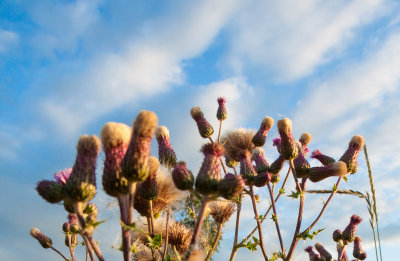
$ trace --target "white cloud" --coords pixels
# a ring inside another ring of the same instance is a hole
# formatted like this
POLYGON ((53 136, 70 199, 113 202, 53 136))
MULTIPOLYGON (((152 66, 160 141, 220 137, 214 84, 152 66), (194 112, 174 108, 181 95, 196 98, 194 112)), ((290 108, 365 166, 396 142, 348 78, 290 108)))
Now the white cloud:
POLYGON ((62 76, 63 81, 55 83, 59 85, 59 90, 55 90, 56 94, 44 98, 42 104, 44 112, 63 130, 68 133, 72 133, 79 129, 88 122, 129 102, 136 102, 150 95, 155 95, 167 90, 170 85, 181 83, 184 77, 182 65, 182 61, 200 54, 205 50, 230 17, 236 5, 223 2, 216 4, 211 1, 205 1, 196 5, 183 5, 180 14, 171 11, 160 18, 145 26, 146 31, 144 35, 133 36, 131 40, 123 46, 120 52, 103 54, 90 61, 87 69, 75 75, 62 76))
POLYGON ((18 42, 19 37, 17 33, 11 31, 5 30, 0 28, 0 53, 3 52, 5 52, 11 48, 18 42))
POLYGON ((378 0, 362 1, 337 1, 328 3, 324 1, 310 0, 308 1, 253 1, 243 8, 236 18, 231 29, 231 49, 226 58, 227 63, 239 72, 247 69, 264 72, 268 70, 268 75, 279 81, 288 81, 300 78, 308 75, 314 71, 316 67, 331 60, 354 39, 355 30, 384 14, 387 9, 385 2, 378 0))

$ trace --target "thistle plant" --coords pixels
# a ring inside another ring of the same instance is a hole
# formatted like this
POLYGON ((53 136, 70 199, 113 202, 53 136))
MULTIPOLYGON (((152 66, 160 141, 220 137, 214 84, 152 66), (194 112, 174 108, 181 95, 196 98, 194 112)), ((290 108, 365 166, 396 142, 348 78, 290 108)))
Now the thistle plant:
MULTIPOLYGON (((101 140, 95 135, 84 135, 79 138, 74 166, 55 173, 54 179, 38 181, 36 190, 43 199, 52 204, 62 204, 68 213, 67 221, 60 225, 65 237, 64 243, 70 254, 69 259, 55 248, 51 239, 35 228, 31 230, 31 234, 43 248, 55 250, 64 260, 78 260, 75 250, 82 243, 90 260, 104 260, 99 247, 105 247, 94 240, 95 229, 105 221, 98 221, 99 209, 92 201, 98 189, 96 182, 96 166, 101 147, 104 152, 101 181, 103 191, 118 202, 121 228, 121 245, 116 247, 122 251, 123 260, 211 260, 221 241, 232 239, 224 236, 226 221, 234 219, 235 224, 230 260, 234 260, 238 251, 245 248, 251 251, 261 250, 265 260, 292 260, 298 241, 302 239, 314 239, 323 229, 312 231, 323 215, 335 194, 356 196, 366 200, 370 215, 370 223, 375 234, 375 223, 379 242, 378 219, 372 173, 367 159, 372 195, 349 189, 338 189, 341 181, 353 174, 358 171, 358 155, 363 147, 367 157, 363 136, 354 135, 339 160, 324 154, 317 148, 310 154, 312 135, 305 131, 297 140, 294 135, 292 121, 288 118, 278 119, 276 125, 279 136, 269 141, 268 134, 274 126, 274 118, 267 116, 263 118, 257 130, 239 128, 223 131, 223 122, 228 118, 229 102, 221 96, 217 100, 216 117, 219 122, 218 132, 214 136, 214 128, 199 107, 193 107, 190 112, 198 130, 198 134, 206 140, 200 149, 202 154, 198 159, 201 168, 192 172, 191 162, 186 163, 185 155, 178 155, 173 148, 173 139, 167 126, 158 126, 158 117, 153 111, 139 111, 131 127, 122 123, 106 122, 100 132, 101 140), (289 178, 293 178, 295 184, 289 197, 298 201, 297 218, 293 218, 294 226, 293 237, 289 244, 283 244, 280 216, 294 216, 291 212, 280 212, 277 206, 282 200, 289 178), (311 224, 303 226, 306 193, 330 194, 311 224), (249 197, 254 217, 254 228, 243 238, 239 239, 239 231, 248 230, 240 224, 244 197, 249 197), (333 188, 315 190, 306 188, 322 181, 336 179, 333 188), (256 193, 263 190, 267 193, 268 209, 260 215, 259 210, 263 202, 256 193), (266 155, 270 153, 268 146, 271 142, 279 154, 269 162, 266 155), (266 231, 263 222, 270 219, 275 225, 274 231, 266 231), (152 154, 150 146, 155 138, 158 148, 157 155, 152 154), (271 246, 271 240, 275 240, 279 248, 272 251, 264 246, 271 246), (311 166, 309 158, 318 160, 319 166, 311 166), (288 168, 287 174, 280 174, 286 164, 288 168), (263 229, 268 235, 268 242, 264 236, 263 229)), ((363 218, 353 214, 348 225, 342 230, 336 229, 331 236, 338 250, 337 260, 348 260, 348 252, 358 260, 366 260, 366 254, 362 247, 361 237, 357 236, 357 227, 363 218)), ((305 248, 310 260, 335 260, 330 252, 318 241, 314 246, 305 248)))

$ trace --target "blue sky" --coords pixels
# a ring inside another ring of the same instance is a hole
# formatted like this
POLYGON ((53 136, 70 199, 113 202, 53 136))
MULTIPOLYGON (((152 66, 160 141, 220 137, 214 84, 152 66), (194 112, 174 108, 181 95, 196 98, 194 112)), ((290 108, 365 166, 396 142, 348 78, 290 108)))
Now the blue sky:
MULTIPOLYGON (((160 123, 170 129, 172 143, 179 159, 186 161, 195 174, 202 160, 199 148, 203 142, 189 113, 191 106, 200 106, 216 128, 216 97, 227 97, 228 120, 224 124, 224 130, 240 127, 257 129, 262 118, 267 115, 275 118, 291 117, 296 138, 304 131, 314 134, 311 149, 317 149, 339 158, 346 148, 352 135, 359 134, 365 137, 375 175, 384 259, 391 260, 398 255, 395 248, 400 244, 400 198, 397 194, 400 188, 400 137, 400 19, 400 3, 396 1, 370 0, 348 1, 227 1, 112 1, 92 0, 70 1, 5 1, 0 2, 0 230, 0 260, 54 260, 54 256, 39 247, 27 233, 34 225, 53 238, 56 246, 63 248, 63 238, 60 228, 66 217, 62 206, 47 205, 37 194, 34 188, 37 181, 50 178, 55 171, 71 166, 74 162, 76 141, 81 134, 99 134, 102 125, 108 121, 131 123, 140 110, 147 109, 157 113, 160 123)), ((333 252, 335 246, 330 239, 332 230, 345 227, 351 214, 358 213, 364 220, 359 229, 370 259, 374 258, 373 243, 365 203, 360 199, 336 195, 319 227, 327 227, 319 239, 333 252)), ((112 200, 101 191, 100 184, 96 201, 105 218, 112 218, 96 233, 104 244, 102 248, 108 260, 120 260, 120 253, 110 248, 119 234, 118 211, 106 206, 112 200)), ((279 205, 280 221, 286 246, 291 237, 295 218, 292 210, 298 204, 286 197, 279 205)), ((369 187, 365 161, 361 156, 359 172, 342 187, 365 191, 369 187)), ((226 231, 218 259, 226 260, 232 243, 234 222, 234 218, 225 227, 226 231)), ((310 223, 321 205, 321 196, 308 196, 304 224, 310 223)), ((269 253, 278 248, 274 226, 270 221, 264 228, 269 253)), ((278 156, 272 146, 272 138, 278 135, 274 127, 264 148, 269 161, 278 156)), ((241 226, 250 230, 254 222, 250 209, 245 214, 241 226)), ((296 260, 304 260, 303 248, 313 242, 299 242, 296 260)), ((309 188, 332 188, 333 179, 316 184, 309 184, 309 188)), ((261 212, 268 204, 264 190, 259 190, 262 197, 261 212)), ((249 255, 248 250, 239 250, 238 261, 249 255)), ((253 254, 261 260, 261 254, 253 254)))

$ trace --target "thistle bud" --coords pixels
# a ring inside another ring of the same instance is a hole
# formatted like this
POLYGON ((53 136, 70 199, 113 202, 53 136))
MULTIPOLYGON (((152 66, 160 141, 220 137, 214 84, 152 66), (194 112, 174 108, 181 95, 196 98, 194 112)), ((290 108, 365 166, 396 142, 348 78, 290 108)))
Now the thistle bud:
POLYGON ((201 137, 206 138, 211 137, 214 131, 212 127, 208 121, 205 118, 203 114, 203 113, 199 107, 193 107, 190 112, 192 117, 195 121, 198 127, 199 132, 201 136, 201 137))
POLYGON ((159 166, 159 162, 157 158, 153 156, 151 156, 149 160, 149 170, 150 174, 146 180, 142 183, 140 185, 138 188, 138 192, 141 197, 146 200, 153 200, 158 197, 159 192, 156 179, 157 173, 159 166))
POLYGON ((57 182, 64 186, 66 186, 65 185, 71 174, 72 170, 72 168, 67 168, 63 170, 61 170, 59 171, 54 174, 54 178, 55 178, 57 182))
POLYGON ((86 204, 86 205, 83 209, 83 213, 86 214, 92 214, 96 215, 98 214, 98 210, 97 206, 93 203, 88 203, 90 204, 86 204))
POLYGON ((292 134, 292 123, 290 119, 286 118, 278 121, 277 125, 278 127, 278 131, 280 135, 281 139, 280 152, 284 159, 289 160, 297 158, 299 152, 297 147, 296 142, 292 134))
POLYGON ((150 152, 151 140, 154 134, 155 129, 157 125, 158 121, 156 114, 150 111, 141 111, 137 116, 133 125, 133 131, 129 146, 125 155, 121 163, 122 175, 127 178, 129 182, 139 182, 143 181, 147 178, 149 174, 149 170, 148 161, 150 156, 150 152))
POLYGON ((77 235, 68 235, 70 236, 65 236, 65 245, 68 247, 75 248, 77 246, 78 242, 78 240, 77 235), (70 242, 71 240, 71 244, 70 246, 70 242))
POLYGON ((266 116, 262 121, 259 129, 252 139, 253 144, 257 147, 261 147, 265 144, 266 138, 270 129, 271 129, 274 123, 274 120, 270 117, 266 116))
POLYGON ((326 178, 334 176, 341 177, 346 176, 347 174, 347 169, 346 164, 342 163, 344 162, 339 161, 326 166, 320 167, 311 167, 308 172, 309 174, 309 179, 313 182, 318 182, 326 178))
POLYGON ((78 224, 70 224, 70 229, 71 233, 76 234, 80 233, 80 228, 78 224))
POLYGON ((69 222, 65 222, 62 227, 63 232, 68 233, 72 232, 70 230, 70 223, 69 222))
POLYGON ((250 153, 249 151, 245 150, 243 150, 240 154, 240 174, 243 178, 247 186, 248 185, 253 185, 254 177, 258 176, 257 175, 257 173, 255 169, 251 162, 250 153))
POLYGON ((224 149, 222 145, 218 143, 208 143, 203 146, 201 150, 205 157, 203 161, 202 165, 196 178, 195 185, 196 191, 203 195, 212 196, 218 196, 217 192, 219 181, 221 180, 220 159, 224 152, 224 149))
POLYGON ((257 173, 260 173, 269 171, 269 164, 266 159, 264 155, 264 151, 262 148, 258 147, 257 146, 254 150, 253 148, 251 160, 255 162, 256 166, 255 169, 257 173))
POLYGON ((254 178, 254 185, 257 187, 262 187, 266 185, 271 179, 271 174, 267 172, 261 172, 263 173, 258 173, 254 178))
POLYGON ((156 129, 156 138, 158 143, 158 147, 159 159, 160 163, 170 168, 174 167, 176 163, 176 155, 171 145, 169 135, 169 131, 166 126, 161 126, 156 129))
POLYGON ((285 160, 280 154, 279 157, 270 165, 269 172, 272 174, 278 174, 281 170, 283 168, 285 161, 285 160))
POLYGON ((186 163, 183 161, 179 161, 176 165, 172 172, 172 178, 175 185, 178 189, 183 190, 189 190, 193 188, 194 181, 194 177, 191 171, 187 169, 186 163))
POLYGON ((355 240, 358 223, 359 225, 362 221, 361 217, 360 217, 357 215, 352 215, 349 224, 342 233, 342 238, 343 240, 348 242, 352 242, 355 240))
POLYGON ((364 144, 364 139, 363 137, 359 135, 354 135, 349 143, 348 149, 345 152, 340 159, 340 161, 343 161, 347 166, 348 173, 353 174, 358 170, 358 163, 357 158, 358 154, 361 150, 364 144))
POLYGON ((243 190, 245 185, 243 180, 241 176, 239 175, 237 176, 233 174, 228 174, 224 175, 226 176, 220 181, 218 188, 219 194, 226 199, 231 200, 237 198, 239 195, 243 190))
POLYGON ((227 116, 227 112, 225 107, 226 99, 223 97, 219 97, 217 100, 219 106, 217 112, 216 117, 217 115, 217 119, 221 121, 226 120, 227 116))
POLYGON ((279 182, 280 181, 280 177, 279 173, 274 173, 276 174, 270 173, 271 174, 270 177, 270 182, 275 184, 279 182))
POLYGON ((225 162, 228 167, 232 168, 236 168, 239 163, 240 162, 236 161, 233 159, 227 156, 225 156, 225 162))
POLYGON ((361 244, 361 238, 360 236, 356 236, 354 241, 353 256, 358 259, 361 260, 365 260, 367 256, 366 252, 362 249, 361 244))
POLYGON ((97 136, 93 135, 93 136, 83 135, 79 139, 77 147, 77 154, 75 162, 70 176, 65 185, 65 193, 71 202, 86 202, 92 199, 95 195, 96 191, 95 174, 96 164, 96 160, 100 150, 100 142, 97 136))
POLYGON ((38 228, 35 227, 30 230, 30 232, 31 236, 35 238, 40 244, 43 248, 48 248, 52 247, 52 240, 41 232, 40 231, 38 228))
POLYGON ((57 203, 64 199, 64 186, 59 183, 55 181, 43 180, 39 182, 38 181, 36 188, 37 191, 40 196, 48 202, 51 203, 57 203))
POLYGON ((337 229, 333 232, 332 237, 335 242, 340 242, 338 241, 342 240, 342 232, 338 229, 337 229))
POLYGON ((312 246, 308 246, 308 247, 304 249, 307 253, 308 251, 309 256, 309 260, 312 261, 319 261, 321 259, 320 255, 316 253, 313 251, 313 247, 312 246))
POLYGON ((131 136, 131 128, 125 124, 112 122, 107 122, 103 127, 101 131, 101 139, 106 158, 105 157, 102 180, 103 188, 106 193, 111 196, 116 197, 121 194, 128 194, 129 190, 128 181, 125 177, 122 177, 121 170, 121 163, 126 153, 131 136))
POLYGON ((274 138, 273 141, 273 146, 277 147, 277 150, 280 155, 281 151, 281 138, 274 138))
POLYGON ((322 164, 325 166, 329 165, 335 162, 335 159, 329 156, 323 154, 317 149, 312 152, 311 158, 319 160, 321 163, 322 164))
POLYGON ((322 258, 326 261, 330 261, 332 260, 332 256, 324 247, 320 242, 317 242, 315 245, 316 250, 318 251, 321 257, 322 258))
POLYGON ((308 172, 310 168, 310 164, 308 162, 305 158, 303 152, 302 154, 303 149, 300 143, 298 143, 298 150, 302 153, 299 153, 297 158, 293 161, 296 172, 297 177, 299 178, 306 177, 308 176, 308 172))

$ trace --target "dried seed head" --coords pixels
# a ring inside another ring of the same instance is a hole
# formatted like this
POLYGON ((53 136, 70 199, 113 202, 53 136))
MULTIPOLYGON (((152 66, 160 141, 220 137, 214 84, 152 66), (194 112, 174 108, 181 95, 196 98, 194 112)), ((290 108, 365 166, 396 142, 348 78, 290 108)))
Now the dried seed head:
POLYGON ((280 152, 284 159, 289 160, 297 158, 299 152, 297 147, 296 142, 292 134, 292 123, 290 119, 286 118, 279 120, 277 124, 279 133, 281 138, 280 152))
POLYGON ((316 250, 318 251, 322 259, 323 257, 325 261, 330 261, 332 260, 332 256, 324 247, 320 242, 317 242, 315 245, 316 250))
POLYGON ((357 227, 362 221, 361 217, 360 217, 357 215, 352 215, 349 224, 342 233, 342 239, 345 241, 349 242, 353 242, 355 239, 356 235, 357 227))
POLYGON ((205 156, 202 165, 196 178, 195 185, 196 191, 203 195, 212 196, 218 196, 217 190, 218 188, 218 184, 221 179, 220 159, 224 152, 224 149, 222 145, 218 143, 208 143, 203 145, 201 150, 205 156))
POLYGON ((252 152, 252 156, 251 160, 255 162, 256 164, 256 165, 255 169, 257 173, 260 173, 269 171, 269 164, 266 159, 264 155, 264 151, 262 148, 258 147, 256 147, 252 152))
POLYGON ((335 159, 329 156, 323 154, 317 149, 312 152, 311 158, 319 160, 324 166, 326 166, 335 162, 335 159))
POLYGON ((198 127, 199 132, 201 136, 201 137, 206 138, 211 137, 214 131, 212 127, 208 121, 205 118, 203 114, 203 113, 199 107, 193 107, 190 112, 192 117, 195 121, 198 127))
POLYGON ((347 169, 346 164, 342 163, 344 162, 338 161, 340 162, 335 162, 329 165, 321 167, 311 167, 308 171, 309 179, 313 182, 318 182, 326 178, 335 176, 339 177, 341 176, 342 177, 347 175, 347 169))
POLYGON ((158 143, 158 147, 159 157, 160 163, 170 168, 175 167, 176 161, 176 155, 171 145, 169 137, 169 131, 165 126, 161 126, 156 129, 156 138, 158 143))
POLYGON ((299 140, 303 148, 306 148, 309 143, 310 143, 312 139, 312 135, 309 133, 306 132, 302 134, 299 140))
POLYGON ((319 254, 318 254, 313 251, 313 247, 312 246, 308 246, 308 247, 304 249, 307 253, 308 251, 309 256, 309 260, 312 261, 320 261, 321 258, 319 254))
POLYGON ((48 248, 52 247, 52 240, 41 232, 40 231, 38 228, 35 227, 30 230, 30 232, 31 236, 35 238, 40 244, 43 248, 48 248))
POLYGON ((358 154, 361 150, 364 144, 364 139, 363 137, 359 135, 354 135, 349 143, 348 149, 345 152, 340 159, 340 161, 342 161, 346 163, 348 171, 348 173, 353 174, 357 172, 358 168, 358 163, 357 158, 358 154))
POLYGON ((232 159, 238 162, 239 162, 241 158, 240 155, 242 151, 246 151, 251 152, 254 148, 254 144, 252 143, 252 139, 254 135, 254 131, 250 130, 242 129, 237 129, 227 133, 225 137, 223 137, 222 142, 226 151, 227 156, 232 159))
POLYGON ((40 196, 48 202, 51 203, 57 203, 63 200, 64 196, 64 189, 63 185, 55 181, 43 180, 39 182, 38 181, 36 188, 36 189, 40 196))
POLYGON ((227 200, 217 200, 219 201, 214 201, 210 204, 209 209, 210 207, 210 214, 213 218, 218 224, 223 224, 227 222, 231 216, 235 211, 235 205, 236 204, 231 201, 227 200))
POLYGON ((106 158, 105 157, 102 180, 103 188, 106 193, 111 196, 116 197, 121 194, 127 194, 129 191, 128 180, 122 176, 121 171, 121 163, 126 153, 131 137, 132 129, 127 125, 121 123, 111 122, 107 122, 103 127, 101 131, 101 138, 106 158))
POLYGON ((169 244, 175 247, 179 253, 183 253, 187 251, 189 247, 191 238, 192 236, 192 231, 188 229, 185 225, 179 222, 173 222, 169 227, 168 235, 169 239, 169 244))
POLYGON ((269 131, 272 127, 274 123, 274 121, 271 117, 267 116, 262 121, 259 129, 255 135, 253 136, 252 141, 255 146, 260 147, 264 145, 269 131))
POLYGON ((332 237, 335 242, 340 242, 338 241, 342 240, 342 234, 341 230, 337 229, 333 232, 332 237))
POLYGON ((96 171, 96 160, 100 150, 100 141, 97 136, 93 135, 92 136, 84 135, 79 138, 77 149, 77 154, 74 166, 73 166, 71 174, 65 185, 65 194, 68 199, 72 202, 86 202, 90 200, 95 196, 96 190, 95 169, 96 171))
POLYGON ((360 236, 356 236, 354 241, 353 256, 358 259, 361 260, 365 260, 367 256, 365 251, 362 249, 361 244, 361 238, 360 236))
POLYGON ((228 174, 225 175, 225 176, 220 182, 218 186, 218 190, 220 195, 226 199, 231 200, 232 200, 238 197, 241 192, 243 191, 245 184, 241 176, 239 175, 237 176, 233 174, 228 174))
POLYGON ((187 169, 186 164, 184 161, 178 161, 176 165, 172 172, 172 178, 176 187, 181 190, 189 190, 193 188, 194 181, 194 177, 191 171, 187 169))
POLYGON ((218 120, 223 121, 221 120, 226 120, 227 116, 227 111, 225 106, 226 100, 224 97, 219 97, 217 100, 219 106, 216 115, 218 120))
POLYGON ((149 111, 141 111, 137 116, 133 125, 133 131, 129 146, 123 160, 121 164, 121 174, 131 182, 137 182, 144 181, 149 174, 148 164, 148 160, 150 155, 151 140, 158 122, 157 116, 153 112, 149 111))

